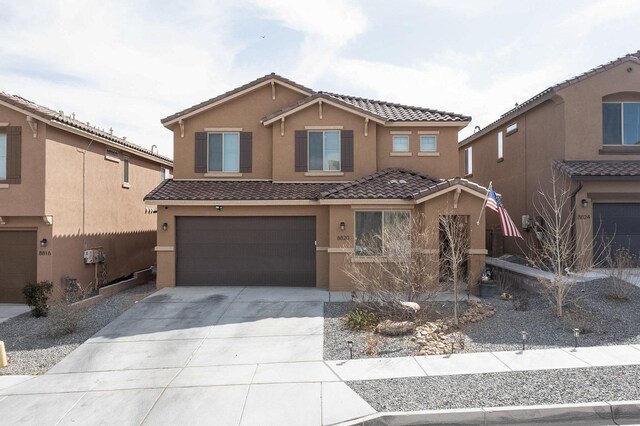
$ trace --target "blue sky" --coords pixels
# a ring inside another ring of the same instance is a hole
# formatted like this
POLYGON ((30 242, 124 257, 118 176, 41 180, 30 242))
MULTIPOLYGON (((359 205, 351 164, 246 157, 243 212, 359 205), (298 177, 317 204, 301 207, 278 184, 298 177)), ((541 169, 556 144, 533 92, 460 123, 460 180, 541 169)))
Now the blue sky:
POLYGON ((0 27, 0 89, 69 114, 74 111, 79 119, 107 129, 113 127, 116 134, 142 146, 158 145, 161 153, 172 157, 172 134, 159 124, 159 119, 273 71, 311 88, 457 112, 473 116, 473 123, 460 134, 466 137, 476 125, 485 126, 502 113, 553 84, 640 48, 640 2, 636 0, 540 0, 533 2, 498 0, 315 1, 297 0, 180 1, 0 0, 3 17, 0 27))

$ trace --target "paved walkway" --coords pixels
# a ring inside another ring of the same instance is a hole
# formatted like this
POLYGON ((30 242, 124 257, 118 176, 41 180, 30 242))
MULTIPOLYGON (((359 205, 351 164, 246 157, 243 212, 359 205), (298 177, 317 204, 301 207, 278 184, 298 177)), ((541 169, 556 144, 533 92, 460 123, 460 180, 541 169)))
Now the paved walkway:
POLYGON ((28 306, 24 304, 20 304, 0 303, 0 323, 1 323, 11 318, 30 311, 28 306))
POLYGON ((330 300, 349 300, 350 294, 333 294, 317 289, 251 288, 176 288, 159 291, 140 302, 87 341, 43 376, 0 376, 0 423, 46 425, 111 423, 121 425, 159 424, 284 425, 326 425, 374 414, 375 410, 346 385, 345 381, 391 378, 640 364, 640 345, 553 349, 394 358, 323 361, 323 303, 330 300))

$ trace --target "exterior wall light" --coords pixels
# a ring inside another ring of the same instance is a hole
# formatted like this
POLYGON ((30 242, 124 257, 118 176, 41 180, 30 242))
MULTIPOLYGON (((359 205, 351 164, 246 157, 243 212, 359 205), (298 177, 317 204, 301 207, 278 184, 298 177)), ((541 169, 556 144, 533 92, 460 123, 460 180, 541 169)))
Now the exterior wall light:
POLYGON ((40 247, 46 247, 48 243, 48 240, 45 238, 44 238, 38 243, 40 243, 40 247))
POLYGON ((588 206, 588 200, 584 199, 583 200, 582 198, 581 203, 582 208, 587 208, 588 206))
POLYGON ((339 227, 341 231, 344 231, 346 227, 345 222, 340 222, 339 227))
POLYGON ((166 222, 162 224, 162 229, 163 231, 167 231, 168 227, 168 225, 166 222))
POLYGON ((218 205, 218 206, 215 207, 217 211, 221 211, 223 210, 223 206, 218 205))

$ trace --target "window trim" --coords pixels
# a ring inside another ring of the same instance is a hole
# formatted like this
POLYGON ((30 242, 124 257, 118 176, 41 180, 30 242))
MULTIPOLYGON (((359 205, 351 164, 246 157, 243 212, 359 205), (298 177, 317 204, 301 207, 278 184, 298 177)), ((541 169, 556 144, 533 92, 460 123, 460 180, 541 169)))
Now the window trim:
POLYGON ((395 153, 409 153, 411 152, 410 145, 410 135, 404 134, 395 134, 397 135, 392 135, 392 152, 395 153), (396 138, 401 138, 406 139, 406 150, 396 150, 395 147, 395 142, 396 138))
POLYGON ((408 208, 371 209, 361 209, 362 208, 353 211, 353 239, 354 243, 353 252, 356 259, 379 258, 386 258, 384 247, 384 238, 385 214, 390 213, 406 213, 409 215, 408 224, 411 225, 412 210, 408 208), (366 212, 371 213, 381 213, 381 233, 383 237, 381 245, 382 254, 365 255, 356 253, 357 242, 358 242, 356 233, 357 227, 357 214, 366 212))
POLYGON ((473 174, 473 156, 472 147, 469 147, 464 150, 464 175, 465 177, 470 176, 473 174))
POLYGON ((620 113, 620 143, 614 144, 604 144, 604 110, 603 108, 602 121, 602 130, 603 128, 602 137, 602 146, 605 147, 618 146, 622 146, 637 147, 637 144, 624 144, 624 104, 636 104, 640 105, 640 101, 603 101, 602 104, 621 104, 620 113))
POLYGON ((500 160, 504 159, 504 139, 503 132, 499 131, 497 134, 498 139, 497 142, 498 143, 497 148, 497 159, 500 160))
POLYGON ((329 129, 325 128, 323 129, 319 129, 307 130, 307 173, 315 174, 330 173, 342 173, 342 134, 341 130, 337 129, 329 129), (337 170, 329 169, 325 169, 325 141, 326 143, 325 135, 327 132, 336 133, 338 134, 338 147, 339 167, 337 170), (322 161, 323 169, 312 169, 310 166, 310 158, 311 154, 310 145, 310 133, 322 133, 322 161))
POLYGON ((0 129, 0 134, 4 135, 4 142, 5 150, 4 163, 5 175, 4 177, 0 176, 0 183, 5 183, 8 179, 8 171, 9 166, 8 161, 8 133, 5 129, 0 129))
POLYGON ((224 174, 222 175, 231 174, 236 174, 240 173, 240 131, 207 131, 207 171, 205 175, 210 174, 224 174), (237 165, 235 170, 224 170, 224 166, 225 144, 225 139, 224 134, 236 134, 238 138, 237 140, 238 148, 238 158, 237 165), (209 136, 212 134, 218 134, 222 135, 222 151, 221 160, 222 170, 213 170, 209 169, 210 161, 209 163, 210 158, 209 153, 210 145, 210 141, 209 136))
POLYGON ((426 154, 426 153, 430 154, 434 154, 438 153, 438 140, 437 135, 433 134, 422 134, 424 135, 419 135, 419 153, 426 154), (434 140, 434 150, 423 150, 422 147, 422 142, 423 138, 433 138, 434 140))

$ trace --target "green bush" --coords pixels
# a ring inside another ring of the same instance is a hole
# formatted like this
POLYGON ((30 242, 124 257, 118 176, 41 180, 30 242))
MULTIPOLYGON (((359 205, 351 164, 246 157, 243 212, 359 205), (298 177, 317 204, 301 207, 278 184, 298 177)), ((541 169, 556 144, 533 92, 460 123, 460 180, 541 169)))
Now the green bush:
POLYGON ((23 293, 26 299, 27 305, 31 308, 33 316, 38 317, 47 316, 48 310, 48 300, 53 288, 53 283, 49 281, 39 281, 41 282, 28 283, 23 289, 23 293))
POLYGON ((349 311, 345 317, 345 321, 348 327, 354 329, 369 329, 373 328, 377 325, 379 321, 377 317, 373 312, 359 308, 355 308, 349 311))

